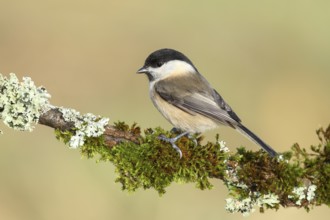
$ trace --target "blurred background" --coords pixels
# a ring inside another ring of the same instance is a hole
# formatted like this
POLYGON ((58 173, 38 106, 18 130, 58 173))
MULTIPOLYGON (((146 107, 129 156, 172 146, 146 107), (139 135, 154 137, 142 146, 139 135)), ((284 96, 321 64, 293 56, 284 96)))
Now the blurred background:
MULTIPOLYGON (((52 1, 32 0, 28 1, 0 0, 0 72, 5 75, 14 72, 20 77, 29 76, 39 85, 45 86, 52 96, 51 104, 74 108, 83 113, 89 112, 109 117, 112 122, 124 120, 128 123, 136 122, 144 128, 160 126, 170 129, 170 125, 154 108, 148 96, 148 83, 146 77, 134 73, 143 65, 145 58, 154 50, 165 47, 174 48, 186 54, 233 108, 247 126, 278 151, 287 151, 295 141, 306 147, 319 143, 314 131, 321 126, 327 126, 330 121, 330 61, 330 1, 203 1, 146 1, 62 0, 52 1)), ((11 131, 2 124, 1 129, 6 133, 0 137, 0 219, 8 220, 109 219, 191 219, 243 219, 242 215, 226 213, 224 199, 228 197, 227 192, 221 182, 213 181, 215 188, 210 191, 200 191, 189 185, 172 184, 166 194, 160 198, 154 190, 142 191, 131 194, 121 191, 121 186, 115 183, 114 167, 110 164, 100 163, 80 157, 79 150, 71 150, 56 140, 52 129, 38 125, 32 133, 11 131)), ((268 211, 264 214, 254 213, 252 219, 316 219, 329 219, 330 208, 322 206, 314 208, 308 215, 304 210, 281 208, 278 212, 268 211)), ((205 134, 207 140, 213 141, 216 133, 233 149, 242 145, 254 150, 260 149, 230 128, 220 128, 205 134)))

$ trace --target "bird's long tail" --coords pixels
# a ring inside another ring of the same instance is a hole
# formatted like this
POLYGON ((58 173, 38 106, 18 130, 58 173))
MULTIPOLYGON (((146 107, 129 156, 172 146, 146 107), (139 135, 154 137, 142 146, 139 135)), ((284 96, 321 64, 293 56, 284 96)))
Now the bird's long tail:
POLYGON ((275 157, 277 154, 278 153, 274 150, 262 140, 260 138, 247 128, 241 124, 238 124, 236 128, 237 130, 249 139, 261 146, 265 151, 269 153, 270 156, 275 157))

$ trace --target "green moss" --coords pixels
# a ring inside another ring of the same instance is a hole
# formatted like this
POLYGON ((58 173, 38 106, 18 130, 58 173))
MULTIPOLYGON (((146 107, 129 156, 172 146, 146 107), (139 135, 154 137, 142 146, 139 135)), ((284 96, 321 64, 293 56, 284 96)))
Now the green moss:
MULTIPOLYGON (((311 146, 311 150, 307 150, 295 144, 290 151, 282 153, 282 158, 272 158, 262 150, 256 152, 248 151, 242 147, 237 149, 237 153, 228 153, 221 151, 217 135, 215 143, 209 142, 202 144, 202 137, 196 135, 191 139, 183 136, 177 143, 184 155, 180 160, 178 153, 167 143, 162 142, 158 138, 161 133, 169 137, 177 135, 159 128, 145 130, 139 145, 131 142, 125 142, 110 148, 104 144, 103 137, 95 138, 88 138, 80 149, 82 154, 88 158, 94 158, 98 161, 111 162, 116 168, 117 177, 116 182, 121 183, 122 189, 131 192, 141 189, 154 189, 161 195, 165 193, 167 188, 172 182, 189 183, 194 183, 198 189, 212 189, 210 179, 215 178, 223 180, 228 188, 230 195, 239 200, 249 198, 253 201, 260 201, 263 195, 277 195, 280 203, 270 205, 266 203, 262 205, 262 211, 268 208, 278 209, 279 205, 286 206, 296 204, 296 198, 293 192, 295 187, 307 187, 312 184, 317 186, 316 197, 309 201, 305 198, 300 205, 308 210, 314 205, 330 204, 330 126, 325 130, 317 130, 321 144, 315 146, 311 146)), ((121 121, 115 124, 117 129, 140 134, 140 128, 135 124, 131 127, 121 121)), ((73 134, 72 132, 65 132, 57 130, 56 137, 67 144, 73 134)))
POLYGON ((55 135, 56 139, 65 143, 66 144, 68 144, 71 138, 74 134, 73 131, 63 131, 59 129, 55 129, 55 135))
POLYGON ((317 189, 316 194, 317 192, 316 204, 320 205, 324 203, 330 206, 330 126, 325 130, 321 129, 317 130, 318 137, 322 143, 316 146, 311 146, 312 153, 305 156, 303 161, 305 169, 306 175, 311 177, 314 184, 317 185, 317 189))
MULTIPOLYGON (((194 182, 199 189, 209 189, 213 186, 209 181, 209 176, 218 176, 223 175, 225 167, 221 161, 224 155, 219 150, 219 145, 208 143, 204 146, 195 146, 195 143, 187 138, 183 138, 178 142, 178 146, 182 149, 184 156, 181 160, 178 154, 171 146, 160 141, 157 137, 161 134, 172 135, 169 133, 157 127, 155 130, 149 129, 145 131, 145 137, 143 137, 142 144, 138 145, 130 142, 122 143, 110 149, 102 144, 96 146, 92 140, 89 144, 85 144, 82 148, 82 154, 91 157, 98 155, 98 160, 103 161, 110 161, 115 165, 118 176, 116 180, 122 184, 123 190, 134 191, 140 188, 145 189, 153 188, 161 194, 165 193, 165 188, 170 185, 173 181, 183 183, 194 182)), ((121 123, 121 127, 128 128, 121 123)), ((201 139, 197 137, 198 143, 201 139)))
POLYGON ((124 122, 122 122, 118 121, 120 122, 115 122, 114 125, 115 128, 121 131, 128 131, 129 129, 129 125, 128 125, 124 122))

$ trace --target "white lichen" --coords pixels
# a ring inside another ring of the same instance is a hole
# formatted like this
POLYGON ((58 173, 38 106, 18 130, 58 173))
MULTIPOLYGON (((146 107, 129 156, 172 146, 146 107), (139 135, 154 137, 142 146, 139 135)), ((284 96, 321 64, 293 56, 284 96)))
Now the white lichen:
POLYGON ((9 77, 10 78, 5 77, 0 74, 0 117, 7 126, 16 130, 25 131, 32 131, 40 116, 45 110, 49 108, 49 101, 50 95, 44 87, 36 87, 33 81, 28 77, 23 77, 23 81, 21 83, 13 72, 9 77))
POLYGON ((317 186, 315 185, 311 185, 308 187, 306 199, 310 202, 311 201, 315 198, 315 192, 317 188, 317 186))
POLYGON ((71 148, 75 149, 83 145, 85 140, 85 134, 83 132, 79 131, 77 131, 74 136, 72 136, 69 142, 70 149, 71 148))
MULTIPOLYGON (((277 195, 273 194, 268 194, 260 196, 257 198, 250 198, 250 197, 242 199, 228 198, 226 200, 226 204, 225 208, 228 212, 233 213, 242 213, 243 216, 247 216, 254 212, 256 206, 261 207, 265 206, 266 205, 273 207, 280 202, 277 195)), ((254 192, 254 195, 259 194, 254 192)))
POLYGON ((277 161, 280 162, 285 161, 283 162, 289 163, 289 160, 285 160, 283 155, 281 154, 277 157, 277 161))
MULTIPOLYGON (((301 205, 302 201, 304 200, 306 196, 305 193, 306 187, 295 187, 292 192, 294 195, 295 193, 295 197, 297 197, 296 203, 297 205, 301 205)), ((291 197, 292 198, 294 198, 294 196, 291 197)), ((289 197, 290 199, 290 195, 289 197)))
POLYGON ((317 188, 317 186, 315 185, 309 185, 311 186, 298 187, 294 187, 293 192, 292 190, 293 195, 289 195, 288 198, 295 200, 295 202, 297 205, 301 205, 304 200, 307 200, 308 202, 312 201, 315 197, 315 192, 317 188))
POLYGON ((240 181, 238 176, 238 172, 241 168, 240 167, 237 163, 233 163, 232 160, 229 164, 229 161, 225 160, 226 166, 227 164, 227 168, 225 171, 226 175, 225 182, 229 189, 230 189, 233 187, 235 188, 248 189, 248 186, 244 183, 240 181))
POLYGON ((241 200, 232 198, 227 198, 226 200, 226 204, 225 208, 228 212, 232 213, 236 213, 238 212, 243 214, 243 216, 247 216, 256 210, 252 207, 254 206, 252 201, 250 198, 242 199, 241 200))
POLYGON ((239 183, 239 179, 237 173, 237 169, 239 169, 239 167, 235 167, 235 168, 231 166, 227 166, 227 169, 225 170, 226 176, 226 183, 230 185, 237 185, 239 183))
POLYGON ((224 152, 225 153, 229 152, 230 151, 228 147, 227 146, 225 141, 221 140, 222 141, 218 141, 218 142, 220 146, 220 151, 224 152))
POLYGON ((75 149, 84 145, 86 138, 91 137, 97 137, 101 136, 104 132, 105 130, 105 126, 108 124, 109 120, 108 118, 103 118, 99 116, 96 116, 90 113, 89 113, 82 115, 77 111, 73 109, 65 108, 61 107, 63 108, 59 108, 63 115, 64 120, 68 122, 72 122, 74 125, 75 129, 75 133, 71 138, 69 142, 69 147, 75 149))
POLYGON ((266 194, 262 196, 257 199, 256 204, 260 207, 265 206, 263 205, 267 205, 273 207, 280 202, 278 196, 274 194, 270 193, 271 194, 266 194))

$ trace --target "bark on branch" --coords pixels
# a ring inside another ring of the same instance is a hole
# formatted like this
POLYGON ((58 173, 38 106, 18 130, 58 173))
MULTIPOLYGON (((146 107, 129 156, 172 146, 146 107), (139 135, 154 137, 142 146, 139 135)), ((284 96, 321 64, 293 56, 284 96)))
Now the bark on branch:
POLYGON ((141 188, 146 189, 153 188, 161 194, 165 193, 165 189, 173 182, 190 183, 195 183, 198 189, 210 189, 212 185, 209 179, 214 178, 222 180, 232 197, 227 199, 226 211, 233 212, 249 213, 258 205, 261 211, 268 208, 277 210, 280 206, 287 207, 302 207, 308 210, 312 207, 324 204, 330 206, 330 125, 325 129, 321 128, 316 131, 321 143, 312 146, 307 150, 296 144, 288 151, 275 158, 270 156, 261 150, 257 152, 248 151, 242 147, 231 153, 224 142, 217 137, 215 142, 201 143, 202 137, 195 135, 193 139, 182 137, 176 143, 183 153, 181 160, 176 152, 169 144, 159 140, 159 135, 173 136, 174 134, 159 128, 145 130, 143 136, 136 124, 130 127, 124 123, 109 125, 107 118, 99 117, 89 113, 82 115, 74 109, 54 107, 49 103, 50 94, 42 87, 36 87, 30 78, 24 76, 23 83, 19 81, 15 74, 5 77, 0 74, 0 119, 8 126, 16 130, 27 131, 32 131, 35 123, 41 124, 56 129, 56 137, 73 148, 79 148, 82 154, 89 158, 97 157, 97 160, 114 163, 118 177, 116 181, 121 183, 124 190, 133 191, 141 188))
MULTIPOLYGON (((113 147, 113 146, 123 142, 132 142, 138 144, 139 142, 139 138, 142 137, 138 134, 135 134, 130 131, 127 131, 121 130, 111 125, 107 125, 105 128, 104 134, 103 135, 105 139, 105 143, 109 148, 113 147)), ((72 131, 74 128, 74 124, 71 122, 67 122, 63 117, 63 113, 58 109, 60 108, 53 108, 42 114, 39 119, 39 124, 41 124, 52 128, 61 130, 62 131, 72 131)))

